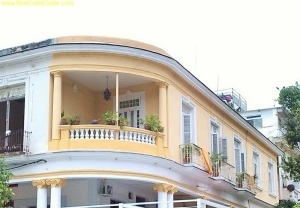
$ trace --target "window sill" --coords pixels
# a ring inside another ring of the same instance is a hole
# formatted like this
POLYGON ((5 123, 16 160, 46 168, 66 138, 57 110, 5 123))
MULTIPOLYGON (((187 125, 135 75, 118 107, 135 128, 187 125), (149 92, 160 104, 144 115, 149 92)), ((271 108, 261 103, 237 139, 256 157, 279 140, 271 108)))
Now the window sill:
POLYGON ((256 186, 254 187, 260 191, 263 191, 263 188, 258 185, 254 185, 256 186))
POLYGON ((270 196, 274 198, 278 198, 276 197, 278 196, 273 193, 269 193, 269 197, 270 196))

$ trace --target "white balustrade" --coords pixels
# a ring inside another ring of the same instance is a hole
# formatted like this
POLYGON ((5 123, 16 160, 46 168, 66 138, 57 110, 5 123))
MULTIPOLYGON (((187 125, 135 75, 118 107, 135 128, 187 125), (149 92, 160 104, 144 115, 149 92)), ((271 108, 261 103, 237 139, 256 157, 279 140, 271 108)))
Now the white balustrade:
POLYGON ((134 130, 133 128, 130 128, 130 130, 116 129, 104 128, 101 126, 103 128, 80 128, 80 126, 75 126, 77 127, 73 129, 73 128, 69 130, 70 136, 70 140, 114 140, 118 139, 123 141, 134 142, 144 143, 146 144, 155 145, 155 134, 154 136, 152 132, 146 133, 142 132, 144 133, 139 132, 139 129, 134 130), (115 137, 118 133, 119 137, 115 137))

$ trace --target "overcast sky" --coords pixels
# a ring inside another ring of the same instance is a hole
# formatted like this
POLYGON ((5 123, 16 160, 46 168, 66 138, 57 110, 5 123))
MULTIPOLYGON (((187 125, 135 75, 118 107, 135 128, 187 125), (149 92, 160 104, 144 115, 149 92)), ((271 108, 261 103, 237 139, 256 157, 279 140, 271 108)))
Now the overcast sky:
POLYGON ((26 4, 26 0, 0 0, 0 20, 1 24, 0 45, 1 49, 57 37, 69 35, 86 35, 107 36, 137 40, 157 46, 165 50, 213 91, 232 88, 238 92, 247 100, 248 110, 277 106, 278 90, 275 88, 292 85, 300 78, 300 1, 253 0, 249 1, 209 0, 204 1, 198 0, 75 0, 29 0, 27 6, 19 4, 22 2, 26 4), (74 5, 68 6, 32 6, 36 1, 47 3, 56 1, 61 4, 67 1, 71 1, 74 5), (15 6, 3 6, 6 1, 14 2, 15 6))

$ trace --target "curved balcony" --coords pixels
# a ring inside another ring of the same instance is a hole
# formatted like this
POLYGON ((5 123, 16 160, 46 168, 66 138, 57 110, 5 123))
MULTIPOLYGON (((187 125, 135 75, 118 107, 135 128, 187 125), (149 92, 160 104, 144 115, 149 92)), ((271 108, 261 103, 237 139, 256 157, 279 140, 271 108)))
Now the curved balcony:
POLYGON ((120 127, 111 125, 90 124, 86 125, 60 125, 60 140, 53 140, 49 142, 49 150, 52 151, 83 150, 100 151, 114 151, 133 152, 142 154, 146 154, 156 156, 165 157, 166 153, 163 147, 164 134, 143 129, 130 127, 120 127))

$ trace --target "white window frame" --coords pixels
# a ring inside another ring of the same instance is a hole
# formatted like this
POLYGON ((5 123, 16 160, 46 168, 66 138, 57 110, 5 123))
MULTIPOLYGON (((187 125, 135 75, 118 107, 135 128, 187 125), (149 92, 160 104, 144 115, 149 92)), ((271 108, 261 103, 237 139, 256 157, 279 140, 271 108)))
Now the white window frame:
POLYGON ((255 174, 256 175, 255 186, 259 188, 261 188, 261 161, 260 154, 258 150, 254 149, 253 152, 253 160, 252 158, 253 164, 253 174, 255 174), (257 168, 257 170, 255 170, 255 169, 255 164, 257 168), (255 160, 256 159, 258 160, 255 160))
POLYGON ((5 128, 6 132, 9 132, 10 130, 10 105, 11 101, 21 99, 25 99, 24 108, 24 122, 23 129, 28 129, 27 126, 26 119, 27 121, 27 112, 26 105, 28 105, 28 95, 26 99, 26 95, 29 90, 28 89, 27 90, 28 86, 25 81, 24 83, 18 83, 10 85, 5 86, 5 88, 0 87, 0 102, 6 102, 7 107, 6 112, 6 117, 5 128))
POLYGON ((274 164, 271 159, 270 161, 269 159, 268 164, 268 186, 269 194, 274 196, 276 195, 275 186, 275 181, 274 164))
POLYGON ((234 134, 234 140, 233 138, 234 142, 234 156, 235 172, 238 173, 245 172, 246 168, 246 156, 243 150, 243 146, 242 139, 236 134, 234 134), (238 171, 237 168, 236 153, 236 149, 240 150, 239 151, 239 165, 240 169, 238 171), (235 142, 238 143, 238 148, 236 148, 235 142), (241 160, 245 159, 244 160, 244 161, 241 160))
POLYGON ((197 140, 196 137, 197 133, 196 122, 196 105, 191 101, 189 97, 183 96, 181 98, 181 140, 182 144, 184 144, 186 143, 185 139, 184 118, 186 116, 190 116, 190 136, 189 140, 190 143, 197 144, 197 140), (186 112, 182 112, 185 110, 183 110, 184 108, 188 109, 188 113, 186 112))
POLYGON ((258 129, 263 127, 263 120, 261 115, 256 115, 254 116, 247 116, 246 119, 248 123, 250 123, 253 127, 258 128, 258 129), (260 120, 261 125, 259 126, 255 125, 257 124, 254 122, 258 120, 260 120), (254 121, 251 123, 253 123, 252 125, 249 121, 254 121))
MULTIPOLYGON (((129 90, 127 90, 126 93, 122 94, 119 94, 119 103, 123 101, 138 99, 139 99, 139 118, 142 118, 142 120, 145 116, 145 93, 144 91, 132 92, 129 90)), ((115 112, 116 110, 116 98, 114 95, 113 100, 113 108, 115 112)), ((139 128, 143 128, 143 124, 142 126, 141 123, 139 128)), ((118 109, 118 113, 120 113, 120 109, 118 109)), ((119 108, 121 107, 118 104, 119 108)))
POLYGON ((211 148, 211 154, 218 154, 223 153, 223 154, 223 155, 228 157, 228 142, 227 138, 223 137, 222 137, 221 133, 222 131, 222 127, 221 123, 216 120, 215 118, 211 117, 210 122, 210 130, 211 148), (223 142, 225 142, 226 146, 226 151, 224 154, 223 152, 223 142), (214 140, 216 140, 216 143, 217 147, 216 151, 214 150, 215 146, 214 140))

